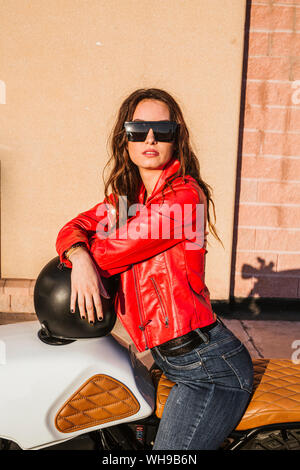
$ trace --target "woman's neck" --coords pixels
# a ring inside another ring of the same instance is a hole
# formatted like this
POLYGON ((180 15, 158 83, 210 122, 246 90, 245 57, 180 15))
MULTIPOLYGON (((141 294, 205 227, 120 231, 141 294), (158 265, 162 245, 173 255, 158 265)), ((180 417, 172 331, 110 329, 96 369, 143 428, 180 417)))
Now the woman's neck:
POLYGON ((161 169, 158 170, 154 170, 140 169, 140 175, 146 190, 145 197, 146 198, 148 198, 152 193, 157 181, 158 181, 160 175, 163 170, 161 169))

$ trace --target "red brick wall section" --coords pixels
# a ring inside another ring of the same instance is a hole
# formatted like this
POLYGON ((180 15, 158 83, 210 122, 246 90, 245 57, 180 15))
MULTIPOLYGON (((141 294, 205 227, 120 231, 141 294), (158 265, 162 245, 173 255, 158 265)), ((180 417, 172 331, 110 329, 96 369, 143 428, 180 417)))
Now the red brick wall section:
POLYGON ((240 199, 238 203, 238 222, 234 293, 234 297, 300 298, 300 0, 261 1, 257 0, 251 2, 248 67, 246 81, 246 97, 244 123, 240 190, 240 199))

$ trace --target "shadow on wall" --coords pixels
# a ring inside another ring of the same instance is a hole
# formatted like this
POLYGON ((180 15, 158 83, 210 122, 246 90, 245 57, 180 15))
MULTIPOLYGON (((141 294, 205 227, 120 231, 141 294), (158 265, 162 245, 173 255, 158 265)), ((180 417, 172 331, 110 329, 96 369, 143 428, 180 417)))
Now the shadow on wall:
POLYGON ((287 296, 290 300, 291 296, 292 296, 300 302, 300 269, 296 269, 280 271, 279 272, 274 270, 275 263, 270 261, 267 265, 263 258, 257 257, 260 267, 257 269, 245 263, 242 268, 242 278, 245 279, 253 278, 255 279, 253 287, 247 296, 255 296, 264 297, 265 293, 265 280, 267 279, 269 283, 273 284, 274 298, 283 296, 279 295, 286 290, 287 296), (279 282, 281 284, 280 289, 276 289, 279 282), (279 290, 279 294, 275 295, 279 290))
POLYGON ((211 301, 216 313, 221 315, 226 313, 226 316, 248 319, 267 319, 296 320, 300 321, 300 268, 280 271, 275 271, 275 262, 266 263, 265 258, 257 257, 259 268, 246 264, 242 265, 242 279, 253 279, 253 286, 248 295, 241 298, 231 296, 229 302, 217 301, 211 301))

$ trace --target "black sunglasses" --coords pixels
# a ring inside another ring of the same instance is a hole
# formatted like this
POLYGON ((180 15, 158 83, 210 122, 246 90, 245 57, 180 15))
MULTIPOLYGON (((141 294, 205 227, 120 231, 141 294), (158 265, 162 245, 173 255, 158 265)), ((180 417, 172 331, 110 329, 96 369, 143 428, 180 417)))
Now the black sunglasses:
POLYGON ((176 135, 176 131, 178 124, 173 121, 126 121, 124 125, 128 141, 135 142, 144 142, 148 134, 150 129, 152 129, 154 133, 155 137, 157 141, 166 142, 170 142, 174 141, 176 135))

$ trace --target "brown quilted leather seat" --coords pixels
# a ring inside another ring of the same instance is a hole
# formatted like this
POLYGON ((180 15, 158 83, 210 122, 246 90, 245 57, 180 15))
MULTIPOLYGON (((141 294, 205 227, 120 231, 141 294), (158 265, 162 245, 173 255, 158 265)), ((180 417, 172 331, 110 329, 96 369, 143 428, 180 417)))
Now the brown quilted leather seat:
MULTIPOLYGON (((236 430, 240 431, 277 423, 300 422, 300 364, 295 364, 291 361, 286 359, 253 359, 254 369, 254 388, 251 399, 244 415, 237 427, 236 430)), ((156 377, 158 383, 157 388, 156 415, 161 418, 168 395, 174 383, 161 374, 160 378, 156 377)), ((160 375, 160 371, 155 373, 160 375)))
POLYGON ((121 382, 111 377, 102 374, 98 374, 89 378, 80 388, 73 393, 58 411, 55 418, 55 424, 57 429, 63 433, 67 433, 76 431, 112 421, 116 421, 133 415, 139 411, 140 405, 130 390, 121 382))

